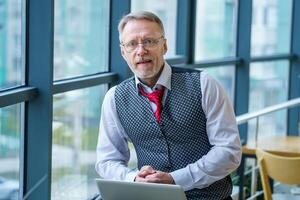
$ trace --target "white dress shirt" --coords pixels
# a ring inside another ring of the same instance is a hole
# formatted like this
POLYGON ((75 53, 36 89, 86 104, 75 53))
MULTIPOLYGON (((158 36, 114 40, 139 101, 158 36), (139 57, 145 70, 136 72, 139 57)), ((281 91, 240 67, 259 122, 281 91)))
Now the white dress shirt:
MULTIPOLYGON (((224 90, 219 83, 205 72, 201 72, 200 76, 202 97, 202 107, 207 119, 206 129, 210 144, 213 146, 209 152, 195 163, 191 163, 184 168, 176 170, 170 173, 177 185, 181 185, 185 191, 195 188, 203 188, 227 176, 239 166, 241 158, 241 148, 239 134, 233 109, 229 99, 224 90)), ((128 147, 129 138, 120 122, 117 112, 114 98, 116 86, 108 91, 103 101, 98 141, 97 150, 97 161, 95 166, 96 170, 101 177, 105 178, 118 180, 133 181, 138 172, 137 168, 132 169, 127 166, 130 156, 130 151, 128 147)), ((164 68, 155 86, 150 88, 143 84, 135 76, 136 85, 141 84, 146 92, 149 93, 162 86, 166 87, 163 99, 163 105, 166 98, 168 90, 172 90, 171 81, 171 68, 166 62, 164 68)), ((157 109, 155 104, 149 101, 153 112, 157 109)))

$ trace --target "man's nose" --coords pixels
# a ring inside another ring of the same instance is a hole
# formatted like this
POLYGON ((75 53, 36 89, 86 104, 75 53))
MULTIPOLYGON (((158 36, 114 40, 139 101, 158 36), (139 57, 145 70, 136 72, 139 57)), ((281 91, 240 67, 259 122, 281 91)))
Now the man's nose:
POLYGON ((136 53, 139 55, 145 55, 143 54, 147 53, 147 51, 144 46, 144 45, 140 43, 140 45, 139 43, 136 49, 136 53))

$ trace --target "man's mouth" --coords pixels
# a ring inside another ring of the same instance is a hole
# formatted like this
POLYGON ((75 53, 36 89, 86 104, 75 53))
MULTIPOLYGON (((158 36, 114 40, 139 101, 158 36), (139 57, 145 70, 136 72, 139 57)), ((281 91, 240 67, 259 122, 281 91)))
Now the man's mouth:
POLYGON ((146 60, 139 61, 135 64, 146 64, 152 62, 150 59, 144 59, 146 60))

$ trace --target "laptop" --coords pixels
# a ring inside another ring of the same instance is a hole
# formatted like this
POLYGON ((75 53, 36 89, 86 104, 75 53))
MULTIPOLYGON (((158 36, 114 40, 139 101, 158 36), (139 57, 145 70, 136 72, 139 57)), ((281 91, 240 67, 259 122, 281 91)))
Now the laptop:
POLYGON ((97 186, 100 192, 101 196, 103 200, 186 200, 185 194, 181 186, 177 185, 165 184, 147 183, 135 182, 129 182, 112 180, 100 179, 96 179, 97 186))

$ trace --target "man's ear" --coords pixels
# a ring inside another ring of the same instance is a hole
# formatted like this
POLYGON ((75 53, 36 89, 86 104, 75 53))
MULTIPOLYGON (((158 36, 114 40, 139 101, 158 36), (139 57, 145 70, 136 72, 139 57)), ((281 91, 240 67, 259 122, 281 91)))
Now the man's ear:
POLYGON ((167 43, 167 41, 166 38, 163 46, 164 50, 164 56, 167 52, 168 48, 167 43))
POLYGON ((123 47, 124 46, 120 45, 120 49, 122 57, 126 60, 125 52, 123 47))

